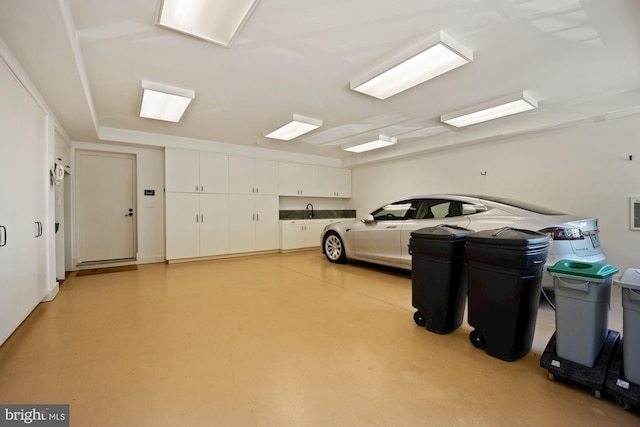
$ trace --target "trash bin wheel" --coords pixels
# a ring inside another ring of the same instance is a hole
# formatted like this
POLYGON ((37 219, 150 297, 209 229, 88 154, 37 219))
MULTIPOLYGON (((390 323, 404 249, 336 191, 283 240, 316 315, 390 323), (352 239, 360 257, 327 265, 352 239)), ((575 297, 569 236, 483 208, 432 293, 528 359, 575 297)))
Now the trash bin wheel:
POLYGON ((477 330, 472 330, 474 331, 470 332, 469 337, 470 341, 474 347, 481 349, 486 349, 486 341, 484 337, 481 332, 477 330))
POLYGON ((415 312, 413 317, 415 322, 418 326, 424 327, 426 325, 426 321, 423 313, 419 310, 415 312))
POLYGON ((597 399, 601 399, 602 395, 600 390, 595 389, 591 389, 591 394, 597 399))
POLYGON ((616 402, 619 406, 625 410, 629 410, 631 407, 631 405, 625 400, 619 397, 616 397, 616 402))

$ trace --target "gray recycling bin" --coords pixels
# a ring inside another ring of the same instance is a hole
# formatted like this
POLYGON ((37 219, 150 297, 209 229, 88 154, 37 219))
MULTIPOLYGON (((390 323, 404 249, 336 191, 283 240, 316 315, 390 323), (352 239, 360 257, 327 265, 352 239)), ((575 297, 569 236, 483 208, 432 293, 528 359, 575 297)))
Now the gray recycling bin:
POLYGON ((625 271, 619 280, 614 280, 614 284, 622 288, 623 326, 623 369, 625 379, 640 385, 640 269, 630 268, 625 271))
POLYGON ((465 249, 468 265, 468 324, 475 328, 468 337, 474 346, 485 350, 490 355, 506 361, 513 361, 527 354, 532 346, 539 303, 542 278, 549 247, 549 236, 538 232, 508 228, 481 231, 468 236, 465 249))
POLYGON ((589 263, 567 260, 560 260, 553 266, 547 269, 553 277, 556 309, 555 313, 556 323, 556 353, 558 357, 592 368, 602 349, 608 334, 608 321, 610 308, 612 276, 620 271, 609 264, 589 263))
POLYGON ((417 310, 414 315, 415 322, 433 332, 444 334, 449 333, 458 328, 462 324, 467 294, 467 275, 464 248, 466 236, 474 231, 451 225, 442 224, 438 226, 420 229, 411 233, 410 248, 412 255, 412 304, 417 310))

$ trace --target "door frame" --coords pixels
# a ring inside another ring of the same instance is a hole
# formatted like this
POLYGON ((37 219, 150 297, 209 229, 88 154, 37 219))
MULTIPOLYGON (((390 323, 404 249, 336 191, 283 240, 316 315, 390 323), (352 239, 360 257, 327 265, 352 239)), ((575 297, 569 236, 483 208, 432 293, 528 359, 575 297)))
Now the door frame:
POLYGON ((137 264, 138 252, 138 229, 137 225, 138 219, 137 180, 137 156, 135 153, 85 149, 76 149, 73 156, 75 173, 73 186, 74 196, 73 232, 74 236, 73 240, 74 244, 73 269, 76 270, 99 267, 100 265, 111 266, 126 265, 137 264), (89 154, 97 156, 127 158, 132 160, 133 169, 132 174, 132 192, 133 198, 132 202, 134 210, 132 231, 133 235, 133 257, 110 260, 91 261, 79 262, 81 248, 79 232, 79 207, 83 202, 81 193, 79 189, 80 178, 79 173, 81 169, 80 164, 80 157, 84 154, 89 154))

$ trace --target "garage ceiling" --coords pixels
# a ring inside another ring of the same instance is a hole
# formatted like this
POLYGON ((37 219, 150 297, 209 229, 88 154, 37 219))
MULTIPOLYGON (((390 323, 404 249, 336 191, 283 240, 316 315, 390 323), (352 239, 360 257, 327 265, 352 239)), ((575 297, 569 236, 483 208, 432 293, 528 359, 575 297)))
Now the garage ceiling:
POLYGON ((220 46, 155 25, 161 0, 0 0, 0 35, 39 90, 72 140, 91 142, 122 139, 131 142, 150 133, 339 158, 346 166, 519 135, 640 113, 640 3, 636 0, 327 0, 261 0, 230 48, 220 46), (441 30, 473 52, 473 62, 383 101, 351 90, 348 83, 381 59, 441 30), (443 124, 439 116, 523 90, 539 102, 538 110, 460 129, 443 124), (179 124, 139 118, 142 79, 194 90, 196 95, 179 124), (291 118, 294 113, 323 120, 322 128, 290 141, 271 140, 262 135, 291 118), (399 144, 362 154, 344 152, 340 146, 365 141, 382 134, 396 138, 399 144))

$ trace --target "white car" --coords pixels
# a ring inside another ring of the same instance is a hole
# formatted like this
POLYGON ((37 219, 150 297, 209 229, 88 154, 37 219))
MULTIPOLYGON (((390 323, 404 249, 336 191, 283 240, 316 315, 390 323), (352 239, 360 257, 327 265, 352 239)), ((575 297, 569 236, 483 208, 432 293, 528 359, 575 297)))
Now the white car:
POLYGON ((363 261, 410 270, 412 261, 409 251, 409 240, 412 231, 441 224, 453 225, 476 231, 506 227, 537 231, 548 234, 551 240, 542 287, 553 288, 552 279, 546 271, 546 267, 554 264, 560 259, 568 259, 590 263, 605 263, 607 258, 600 247, 597 218, 586 218, 558 212, 526 203, 497 197, 464 195, 423 195, 395 201, 380 207, 361 220, 349 220, 337 222, 326 226, 321 235, 322 250, 330 262, 342 263, 350 259, 363 261))

